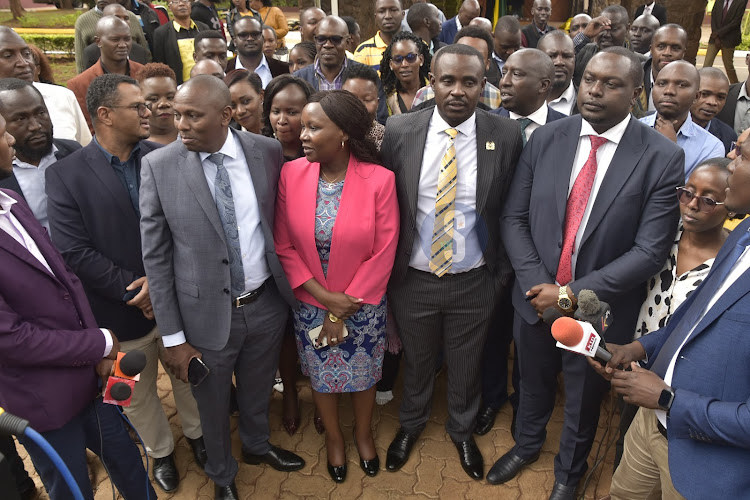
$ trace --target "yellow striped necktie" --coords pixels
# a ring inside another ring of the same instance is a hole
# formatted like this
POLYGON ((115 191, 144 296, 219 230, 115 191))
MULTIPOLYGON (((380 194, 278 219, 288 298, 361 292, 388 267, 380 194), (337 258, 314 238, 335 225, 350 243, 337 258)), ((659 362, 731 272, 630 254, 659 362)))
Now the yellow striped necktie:
POLYGON ((434 229, 432 237, 431 254, 429 265, 432 272, 440 278, 451 269, 453 260, 453 242, 457 177, 457 165, 455 145, 455 139, 458 133, 457 129, 449 128, 444 131, 449 137, 446 150, 442 160, 439 174, 436 201, 434 229))

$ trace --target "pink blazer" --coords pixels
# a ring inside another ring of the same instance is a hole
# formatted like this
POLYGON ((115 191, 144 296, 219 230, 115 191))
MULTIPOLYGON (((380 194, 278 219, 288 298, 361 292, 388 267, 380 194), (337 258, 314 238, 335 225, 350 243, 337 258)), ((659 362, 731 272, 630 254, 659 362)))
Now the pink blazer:
POLYGON ((394 173, 381 166, 360 162, 351 156, 345 179, 340 205, 333 230, 327 279, 324 275, 315 241, 315 213, 320 163, 311 163, 304 157, 285 164, 281 172, 277 197, 274 230, 275 247, 284 270, 298 300, 323 308, 301 285, 314 277, 328 291, 342 292, 364 300, 367 304, 378 304, 385 293, 395 257, 399 231, 399 209, 396 194, 394 173))

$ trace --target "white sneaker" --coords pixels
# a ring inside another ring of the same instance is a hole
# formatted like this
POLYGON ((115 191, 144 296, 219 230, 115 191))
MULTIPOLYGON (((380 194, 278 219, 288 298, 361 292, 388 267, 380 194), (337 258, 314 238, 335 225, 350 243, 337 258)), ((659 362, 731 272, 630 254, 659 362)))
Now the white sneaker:
POLYGON ((281 380, 281 378, 276 378, 274 382, 273 389, 282 394, 284 390, 284 386, 281 380))
POLYGON ((392 391, 376 391, 376 404, 380 405, 384 405, 391 401, 394 397, 392 391))

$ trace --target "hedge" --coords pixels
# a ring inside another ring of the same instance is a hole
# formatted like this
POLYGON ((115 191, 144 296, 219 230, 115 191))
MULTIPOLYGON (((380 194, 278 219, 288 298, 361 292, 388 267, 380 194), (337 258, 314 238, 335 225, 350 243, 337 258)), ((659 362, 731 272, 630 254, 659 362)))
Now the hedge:
POLYGON ((21 34, 21 37, 27 42, 35 45, 45 52, 63 52, 69 54, 74 54, 74 35, 33 34, 21 34))

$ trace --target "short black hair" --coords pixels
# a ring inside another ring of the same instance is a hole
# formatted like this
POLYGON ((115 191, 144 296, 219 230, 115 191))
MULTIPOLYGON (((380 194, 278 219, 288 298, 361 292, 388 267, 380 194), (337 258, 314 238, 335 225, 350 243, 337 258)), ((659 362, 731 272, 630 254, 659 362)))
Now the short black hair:
POLYGON ((629 16, 627 9, 621 5, 616 4, 614 5, 610 5, 606 7, 602 10, 601 14, 605 14, 605 13, 609 14, 610 19, 612 14, 619 16, 627 25, 630 21, 629 16))
POLYGON ((729 80, 725 73, 719 69, 714 67, 704 67, 698 70, 699 76, 703 77, 704 76, 712 78, 716 78, 720 79, 724 81, 728 84, 730 84, 729 80))
POLYGON ((615 54, 627 58, 630 62, 629 75, 634 84, 635 87, 640 87, 643 85, 644 75, 643 67, 639 58, 630 50, 624 47, 609 47, 600 52, 615 54))
POLYGON ((86 107, 93 122, 97 120, 97 111, 99 107, 111 107, 118 104, 119 100, 119 95, 118 86, 124 83, 139 86, 138 82, 129 76, 109 73, 95 78, 90 84, 86 94, 86 107))
POLYGON ((205 39, 220 39, 226 43, 226 39, 219 31, 215 30, 204 30, 206 31, 201 31, 195 36, 194 41, 194 48, 196 48, 201 41, 205 39))
POLYGON ((455 36, 453 43, 457 43, 462 38, 466 37, 482 39, 487 43, 488 49, 488 58, 493 56, 492 55, 494 47, 494 43, 492 35, 485 29, 475 25, 473 26, 469 25, 459 30, 455 36))
MULTIPOLYGON (((454 43, 443 47, 437 51, 433 57, 432 67, 437 68, 440 59, 445 55, 453 54, 458 55, 464 55, 477 57, 481 64, 482 70, 482 77, 484 77, 486 66, 486 60, 483 59, 481 54, 474 48, 468 45, 454 43)), ((433 68, 433 73, 436 71, 433 68)))
POLYGON ((357 26, 358 24, 355 18, 351 16, 340 16, 345 22, 347 24, 348 30, 350 35, 353 35, 356 31, 357 26))
POLYGON ((406 17, 407 23, 410 27, 413 30, 422 26, 423 24, 422 22, 430 13, 431 8, 429 3, 425 2, 423 3, 415 3, 410 6, 406 17))
POLYGON ((295 85, 299 87, 305 95, 308 100, 315 92, 311 84, 305 80, 287 73, 273 78, 268 84, 264 92, 262 121, 263 123, 262 134, 268 137, 273 137, 273 129, 270 122, 270 113, 274 97, 285 88, 290 85, 295 85))
POLYGON ((241 16, 237 18, 236 18, 234 22, 233 21, 232 26, 236 33, 236 24, 244 20, 257 22, 260 27, 262 31, 263 25, 263 23, 258 19, 254 17, 250 16, 241 16))
POLYGON ((495 33, 499 32, 504 32, 515 33, 519 32, 521 28, 520 24, 518 20, 515 16, 507 15, 499 18, 495 26, 495 33))
POLYGON ((349 79, 353 78, 367 80, 373 82, 377 86, 379 82, 379 78, 376 70, 374 70, 371 66, 365 65, 348 65, 342 76, 342 84, 349 79))
POLYGON ((263 92, 262 82, 259 76, 255 72, 251 72, 246 69, 245 68, 232 70, 222 79, 229 89, 230 88, 237 83, 243 81, 247 81, 253 88, 257 94, 262 94, 263 92))
POLYGON ((15 78, 2 78, 0 81, 0 92, 18 90, 28 87, 32 88, 43 100, 43 97, 38 89, 30 82, 29 82, 15 78))
POLYGON ((290 51, 299 48, 308 54, 312 60, 315 60, 317 53, 317 49, 315 43, 311 41, 303 41, 298 43, 291 48, 290 51))

